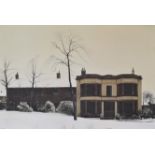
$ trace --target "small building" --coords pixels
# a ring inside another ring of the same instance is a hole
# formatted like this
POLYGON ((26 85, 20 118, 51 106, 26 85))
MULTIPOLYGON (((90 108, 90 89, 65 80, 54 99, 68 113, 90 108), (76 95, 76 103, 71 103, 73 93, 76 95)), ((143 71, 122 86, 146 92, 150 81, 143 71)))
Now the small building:
MULTIPOLYGON (((7 109, 10 110, 15 110, 17 109, 17 105, 21 102, 27 102, 34 110, 38 110, 36 109, 47 101, 50 101, 54 103, 56 107, 57 107, 60 101, 68 101, 72 100, 71 97, 70 92, 70 88, 68 87, 59 87, 45 88, 41 88, 35 87, 37 88, 8 88, 7 93, 8 91, 8 96, 7 109)), ((73 91, 76 96, 76 89, 77 88, 73 87, 73 91)), ((76 97, 75 95, 74 97, 76 97)))
POLYGON ((76 94, 77 106, 77 114, 78 116, 91 117, 98 117, 102 114, 105 118, 113 118, 118 114, 123 115, 130 116, 137 113, 138 111, 142 109, 142 77, 138 75, 132 73, 132 74, 109 75, 85 74, 87 73, 83 74, 82 74, 76 78, 77 82, 76 94))

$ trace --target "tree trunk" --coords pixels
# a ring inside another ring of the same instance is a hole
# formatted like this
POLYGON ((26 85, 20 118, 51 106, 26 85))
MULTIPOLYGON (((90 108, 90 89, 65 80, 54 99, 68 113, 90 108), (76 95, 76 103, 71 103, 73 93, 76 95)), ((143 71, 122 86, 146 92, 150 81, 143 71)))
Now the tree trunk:
POLYGON ((69 57, 67 54, 67 61, 68 69, 68 73, 70 88, 71 98, 72 98, 74 110, 74 120, 77 120, 76 111, 76 103, 74 98, 74 94, 72 86, 71 78, 70 65, 69 57))
POLYGON ((32 84, 31 91, 30 102, 29 106, 32 107, 33 104, 34 106, 34 95, 35 81, 35 77, 33 73, 32 78, 32 84))
POLYGON ((6 103, 5 107, 7 110, 8 104, 8 86, 7 85, 5 86, 6 92, 6 103))

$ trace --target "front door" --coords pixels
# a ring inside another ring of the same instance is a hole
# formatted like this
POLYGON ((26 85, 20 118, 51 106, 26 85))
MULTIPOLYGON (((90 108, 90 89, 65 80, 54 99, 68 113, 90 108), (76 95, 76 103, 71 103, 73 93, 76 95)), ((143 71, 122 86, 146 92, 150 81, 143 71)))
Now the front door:
POLYGON ((114 102, 104 102, 104 118, 114 118, 115 114, 115 106, 114 102))

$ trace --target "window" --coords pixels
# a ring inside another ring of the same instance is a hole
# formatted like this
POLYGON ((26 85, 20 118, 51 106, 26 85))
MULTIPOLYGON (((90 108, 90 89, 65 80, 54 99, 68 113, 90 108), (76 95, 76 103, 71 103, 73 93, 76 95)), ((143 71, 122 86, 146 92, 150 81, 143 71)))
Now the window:
POLYGON ((90 114, 95 114, 95 102, 93 101, 87 101, 87 113, 90 114))
POLYGON ((137 105, 137 101, 121 101, 119 102, 118 103, 118 113, 122 115, 131 115, 136 113, 137 111, 137 107, 138 109, 137 105))
POLYGON ((85 115, 87 111, 87 108, 86 110, 87 106, 85 101, 81 101, 81 115, 85 115))
POLYGON ((120 96, 137 96, 138 92, 137 94, 138 90, 137 92, 137 84, 127 83, 129 84, 118 84, 117 89, 117 95, 120 96))
POLYGON ((92 101, 86 100, 85 101, 81 101, 81 116, 86 116, 90 117, 92 116, 95 117, 93 116, 99 117, 101 113, 101 101, 94 101, 96 100, 92 101))
POLYGON ((97 101, 97 111, 96 109, 98 116, 100 116, 101 112, 101 101, 97 101))
POLYGON ((80 88, 81 92, 81 96, 101 96, 101 85, 99 84, 81 84, 80 88))
POLYGON ((112 96, 112 86, 107 86, 106 93, 107 96, 112 96))

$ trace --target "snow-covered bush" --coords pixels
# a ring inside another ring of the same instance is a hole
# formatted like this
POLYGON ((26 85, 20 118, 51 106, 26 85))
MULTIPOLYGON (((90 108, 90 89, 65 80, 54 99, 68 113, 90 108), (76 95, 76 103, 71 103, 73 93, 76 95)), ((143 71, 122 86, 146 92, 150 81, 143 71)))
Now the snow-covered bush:
POLYGON ((104 119, 104 113, 101 113, 100 115, 100 119, 104 119))
POLYGON ((121 118, 120 114, 118 112, 115 117, 117 120, 120 120, 121 118))
POLYGON ((131 117, 131 119, 140 119, 140 116, 137 114, 133 114, 131 117))
POLYGON ((74 111, 73 102, 71 101, 61 101, 58 106, 56 110, 58 112, 67 114, 72 115, 74 111))
POLYGON ((152 114, 152 110, 150 108, 147 108, 143 109, 143 112, 142 117, 145 118, 151 118, 153 113, 152 114))
POLYGON ((32 112, 33 111, 32 107, 31 107, 26 103, 28 102, 20 102, 20 103, 17 107, 17 108, 19 111, 28 112, 32 112))
POLYGON ((53 103, 50 101, 46 101, 44 106, 42 108, 41 107, 39 111, 46 112, 55 112, 55 107, 54 103, 53 103))

